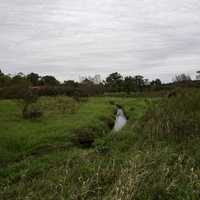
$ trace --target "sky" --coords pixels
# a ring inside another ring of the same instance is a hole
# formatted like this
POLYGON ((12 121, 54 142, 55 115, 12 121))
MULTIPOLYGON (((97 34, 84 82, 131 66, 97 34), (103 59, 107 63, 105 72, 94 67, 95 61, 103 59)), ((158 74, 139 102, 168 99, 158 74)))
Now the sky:
POLYGON ((79 76, 83 76, 99 74, 104 78, 109 74, 116 71, 124 75, 133 75, 141 74, 150 79, 159 78, 166 82, 171 81, 174 76, 182 72, 194 76, 196 71, 200 69, 200 0, 90 0, 0 0, 0 68, 6 73, 14 74, 18 72, 22 72, 26 74, 32 72, 36 72, 42 75, 50 74, 55 76, 60 80, 79 79, 79 76))

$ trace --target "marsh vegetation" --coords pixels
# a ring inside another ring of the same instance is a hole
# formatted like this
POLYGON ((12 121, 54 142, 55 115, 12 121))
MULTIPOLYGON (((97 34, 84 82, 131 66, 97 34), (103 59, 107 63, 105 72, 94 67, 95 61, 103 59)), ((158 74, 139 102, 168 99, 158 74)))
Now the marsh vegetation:
POLYGON ((200 141, 200 94, 197 82, 191 80, 185 76, 179 76, 174 84, 162 85, 159 80, 154 80, 150 86, 145 86, 142 76, 122 78, 118 73, 113 73, 107 78, 106 83, 94 84, 87 80, 81 83, 70 81, 60 84, 55 78, 47 76, 41 79, 33 74, 27 77, 19 76, 12 78, 1 73, 0 82, 4 84, 0 91, 0 200, 22 200, 27 199, 34 200, 53 200, 57 199, 76 200, 116 200, 120 199, 127 200, 161 200, 165 199, 186 200, 191 199, 198 200, 200 196, 200 153, 199 149, 200 141), (116 105, 120 105, 128 119, 127 123, 123 123, 118 132, 113 131, 116 118, 116 105))
POLYGON ((15 100, 0 100, 0 122, 1 126, 0 145, 0 185, 1 189, 0 195, 1 199, 88 199, 160 199, 198 199, 200 194, 199 182, 200 178, 199 123, 199 94, 195 91, 189 94, 184 93, 172 98, 153 99, 139 98, 99 97, 94 97, 82 102, 78 102, 68 97, 42 97, 37 101, 37 105, 42 110, 43 114, 39 119, 25 119, 21 117, 20 110, 15 100), (114 112, 115 104, 121 104, 129 117, 128 124, 118 133, 112 133, 110 124, 115 120, 114 112), (190 121, 185 122, 186 118, 190 121))

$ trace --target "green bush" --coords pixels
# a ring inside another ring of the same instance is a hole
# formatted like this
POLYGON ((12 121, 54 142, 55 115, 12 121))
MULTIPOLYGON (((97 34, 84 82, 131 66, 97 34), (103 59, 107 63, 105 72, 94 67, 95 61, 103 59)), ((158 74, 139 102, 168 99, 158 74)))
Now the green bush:
POLYGON ((90 126, 76 128, 73 132, 73 133, 70 137, 70 141, 76 146, 90 148, 88 147, 92 147, 93 144, 97 139, 105 137, 108 133, 109 129, 110 130, 107 126, 104 121, 97 121, 97 122, 90 126))
POLYGON ((23 90, 18 93, 18 98, 16 100, 17 104, 21 110, 22 116, 23 118, 28 119, 38 118, 42 116, 42 112, 37 104, 38 98, 39 98, 37 94, 34 93, 31 89, 27 88, 23 88, 23 90))
POLYGON ((91 147, 94 142, 96 137, 97 137, 96 132, 97 131, 93 128, 86 128, 82 127, 84 128, 79 128, 75 130, 73 135, 72 135, 70 139, 71 141, 74 145, 82 147, 87 148, 91 147))

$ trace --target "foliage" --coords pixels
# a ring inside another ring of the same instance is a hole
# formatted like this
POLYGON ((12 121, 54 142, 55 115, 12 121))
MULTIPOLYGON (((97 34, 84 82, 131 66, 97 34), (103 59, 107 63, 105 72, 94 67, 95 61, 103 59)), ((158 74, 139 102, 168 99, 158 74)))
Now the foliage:
POLYGON ((136 86, 141 93, 144 86, 144 77, 140 75, 139 75, 135 76, 135 78, 136 86))
POLYGON ((187 82, 192 80, 190 76, 183 73, 183 74, 176 75, 175 80, 174 81, 179 83, 180 82, 187 82))
POLYGON ((30 106, 24 110, 23 111, 23 118, 28 119, 34 119, 38 118, 42 116, 42 111, 38 109, 39 108, 32 106, 30 106))
POLYGON ((56 79, 54 76, 46 75, 47 76, 43 76, 41 79, 41 83, 44 85, 48 85, 52 86, 59 85, 59 81, 57 80, 56 79))
POLYGON ((121 91, 122 89, 123 78, 122 75, 117 72, 110 74, 106 79, 106 87, 107 87, 109 91, 121 91))
POLYGON ((171 135, 176 137, 181 138, 185 136, 192 136, 200 133, 200 103, 199 101, 200 97, 200 93, 197 90, 188 92, 182 91, 176 92, 176 95, 174 95, 170 98, 166 98, 159 100, 156 104, 154 103, 149 107, 148 111, 145 115, 143 120, 144 127, 146 131, 153 135, 162 135, 169 136, 171 135))
POLYGON ((93 148, 94 147, 96 152, 104 155, 108 154, 111 150, 110 146, 107 142, 106 138, 99 138, 95 140, 93 144, 93 148))
POLYGON ((95 138, 95 130, 91 128, 79 128, 81 129, 76 129, 70 139, 73 144, 81 147, 91 147, 93 142, 94 142, 95 138))
POLYGON ((33 86, 36 86, 40 84, 40 76, 38 74, 31 72, 33 73, 31 73, 27 75, 27 79, 31 82, 33 86))
POLYGON ((33 104, 37 102, 38 98, 38 96, 37 95, 33 93, 33 91, 28 88, 26 89, 25 90, 24 88, 23 93, 22 93, 18 96, 18 100, 16 100, 20 103, 18 104, 21 104, 22 114, 23 118, 28 119, 41 117, 42 113, 36 106, 33 106, 33 104))
POLYGON ((136 91, 136 81, 134 77, 128 76, 126 78, 125 76, 124 83, 124 92, 125 90, 127 94, 131 94, 129 93, 136 91))
POLYGON ((183 74, 177 75, 173 83, 163 84, 160 79, 157 79, 150 81, 142 76, 141 75, 131 76, 122 76, 119 72, 112 73, 106 77, 105 81, 99 82, 98 77, 94 78, 89 77, 80 82, 78 82, 71 80, 65 81, 62 83, 57 80, 54 76, 49 75, 41 76, 38 74, 33 72, 27 75, 23 74, 21 72, 13 76, 4 74, 5 73, 1 72, 0 79, 0 98, 6 99, 7 98, 17 98, 15 89, 20 85, 23 87, 28 84, 31 89, 40 96, 55 96, 64 95, 72 97, 78 101, 83 97, 98 96, 106 95, 113 96, 129 96, 133 97, 142 96, 163 96, 163 94, 171 90, 178 86, 184 88, 195 88, 200 87, 200 81, 196 80, 191 80, 190 76, 183 74))
POLYGON ((160 79, 156 79, 151 82, 151 86, 152 86, 156 89, 161 89, 162 85, 162 83, 160 79))
MULTIPOLYGON (((38 120, 25 120, 19 116, 20 110, 15 101, 11 100, 0 100, 0 199, 5 200, 23 199, 42 200, 64 199, 75 200, 81 199, 96 200, 104 199, 109 200, 117 199, 132 200, 164 200, 172 199, 177 200, 199 199, 200 193, 200 154, 199 147, 200 143, 199 128, 199 90, 187 92, 176 91, 176 95, 169 98, 135 98, 101 97, 89 98, 84 102, 78 102, 71 98, 65 96, 47 97, 41 97, 37 102, 45 114, 38 120), (113 120, 113 109, 115 104, 121 104, 129 117, 128 123, 120 133, 111 133, 108 124, 113 120), (174 135, 179 139, 174 141, 174 137, 164 137, 162 136, 174 135), (72 106, 76 108, 74 112, 69 111, 72 106), (75 141, 72 146, 70 141, 74 137, 75 141), (80 148, 90 146, 91 148, 80 148), (162 137, 157 137, 158 133, 162 137)), ((32 102, 33 98, 29 94, 26 100, 32 102)))
POLYGON ((12 85, 11 84, 11 79, 8 75, 4 75, 3 72, 0 76, 0 87, 4 87, 12 85))

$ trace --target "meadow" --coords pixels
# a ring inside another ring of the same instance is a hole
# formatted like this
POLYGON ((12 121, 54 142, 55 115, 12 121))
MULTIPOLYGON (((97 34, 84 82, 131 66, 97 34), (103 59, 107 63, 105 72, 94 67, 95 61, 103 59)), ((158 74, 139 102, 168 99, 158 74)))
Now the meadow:
MULTIPOLYGON (((166 112, 165 105, 174 105, 173 102, 181 100, 170 100, 164 105, 160 104, 161 99, 109 97, 92 97, 78 102, 68 97, 56 96, 58 97, 41 97, 36 105, 43 111, 43 117, 36 119, 22 119, 21 114, 20 102, 15 100, 0 100, 0 199, 19 200, 29 199, 40 200, 70 199, 77 200, 81 199, 98 200, 104 199, 108 200, 155 199, 175 199, 179 200, 188 199, 200 199, 200 153, 199 149, 200 141, 198 134, 184 138, 176 137, 166 137, 165 129, 162 129, 164 123, 168 124, 164 118, 161 124, 159 118, 166 112), (121 104, 128 117, 128 124, 119 132, 112 132, 112 126, 115 118, 114 114, 115 104, 121 104), (82 140, 89 137, 93 139, 93 143, 89 147, 78 143, 82 140)), ((194 115, 181 115, 178 119, 183 119, 194 115)), ((170 132, 176 130, 171 126, 170 132)), ((193 130, 199 130, 196 125, 193 130)), ((184 120, 179 122, 181 126, 184 120)))

